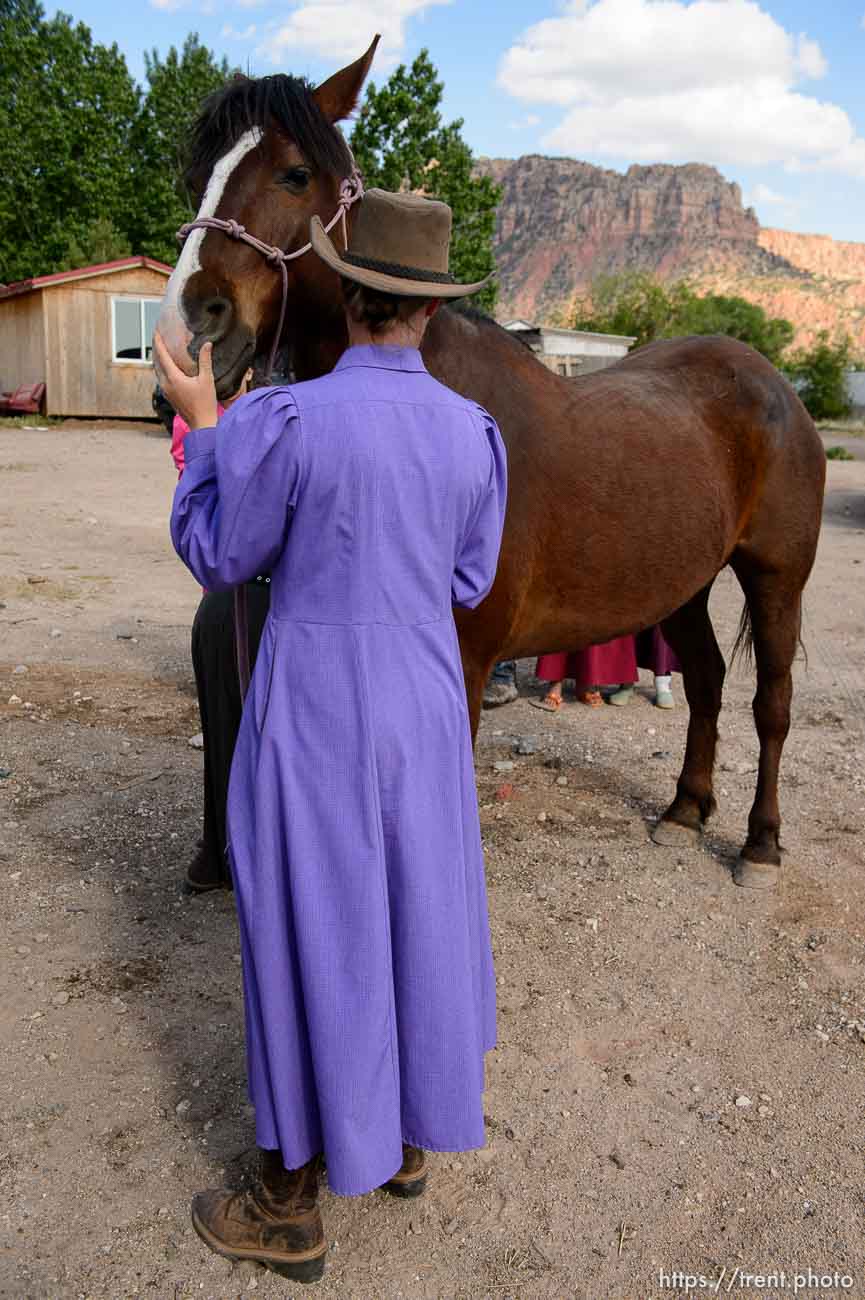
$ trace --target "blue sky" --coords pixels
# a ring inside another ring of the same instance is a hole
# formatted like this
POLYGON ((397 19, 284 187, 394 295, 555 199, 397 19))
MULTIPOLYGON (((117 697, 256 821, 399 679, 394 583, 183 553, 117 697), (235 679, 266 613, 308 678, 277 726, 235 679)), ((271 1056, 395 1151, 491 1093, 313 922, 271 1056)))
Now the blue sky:
POLYGON ((134 6, 110 0, 71 0, 58 6, 89 25, 98 41, 119 44, 135 77, 143 79, 144 49, 166 50, 194 30, 218 54, 256 75, 283 70, 318 80, 361 53, 377 30, 384 34, 371 78, 377 82, 426 45, 445 83, 445 114, 465 119, 464 134, 476 154, 511 157, 531 152, 577 157, 622 171, 633 162, 708 162, 739 183, 763 224, 865 242, 865 0, 614 0, 380 0, 139 0, 134 6))

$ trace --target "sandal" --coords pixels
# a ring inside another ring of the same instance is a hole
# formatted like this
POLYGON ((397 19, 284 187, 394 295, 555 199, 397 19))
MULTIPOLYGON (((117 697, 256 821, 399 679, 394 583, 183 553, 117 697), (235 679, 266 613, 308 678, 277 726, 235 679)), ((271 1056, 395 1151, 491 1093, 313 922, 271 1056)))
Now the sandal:
POLYGON ((602 696, 598 690, 587 690, 578 694, 577 698, 579 702, 590 707, 595 708, 602 706, 603 702, 602 696))
POLYGON ((562 707, 562 696, 549 693, 540 699, 532 698, 528 701, 531 706, 550 712, 556 712, 562 707))

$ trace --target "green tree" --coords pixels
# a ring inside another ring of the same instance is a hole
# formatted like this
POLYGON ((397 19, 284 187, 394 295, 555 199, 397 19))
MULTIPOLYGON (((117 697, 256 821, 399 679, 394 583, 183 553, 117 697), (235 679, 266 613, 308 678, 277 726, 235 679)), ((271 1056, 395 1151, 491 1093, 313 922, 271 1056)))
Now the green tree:
POLYGON ((62 264, 65 269, 69 269, 110 262, 130 255, 132 250, 129 240, 125 234, 118 230, 111 220, 105 217, 97 217, 82 230, 75 234, 71 234, 66 247, 62 254, 62 264))
POLYGON ((795 333, 793 323, 783 318, 770 318, 761 306, 740 297, 711 294, 699 296, 689 288, 682 298, 677 316, 677 332, 684 334, 723 334, 748 344, 764 355, 776 366, 780 366, 783 354, 792 342, 795 333))
POLYGON ((176 230, 194 214, 180 180, 185 140, 204 97, 222 85, 232 73, 227 61, 217 62, 212 52, 202 45, 197 34, 190 34, 179 52, 172 46, 163 60, 155 49, 145 57, 147 87, 132 131, 133 175, 127 224, 135 250, 173 264, 177 256, 176 230))
POLYGON ((849 415, 852 406, 845 385, 845 373, 852 365, 852 349, 850 339, 845 336, 831 341, 827 331, 820 331, 812 348, 799 350, 790 357, 786 370, 796 384, 801 399, 814 419, 837 419, 849 415))
POLYGON ((574 328, 635 336, 638 347, 657 339, 693 334, 723 334, 749 344, 777 366, 793 339, 794 326, 784 318, 769 318, 763 308, 740 297, 698 293, 694 286, 685 281, 664 284, 648 271, 631 270, 621 273, 599 277, 593 284, 588 298, 578 302, 572 323, 574 328))
POLYGON ((593 282, 588 296, 577 302, 572 323, 572 328, 636 337, 636 347, 677 333, 675 322, 687 289, 680 282, 666 287, 648 271, 630 270, 621 273, 602 275, 593 282))
MULTIPOLYGON (((448 203, 454 212, 450 257, 451 273, 462 282, 478 281, 495 269, 492 241, 500 188, 489 178, 472 176, 473 154, 461 136, 462 118, 444 126, 440 114, 443 86, 426 50, 422 50, 409 68, 401 64, 379 90, 371 82, 351 137, 351 146, 367 186, 396 191, 402 189, 421 191, 448 203)), ((493 281, 473 299, 489 311, 495 303, 496 287, 493 281)))
POLYGON ((87 241, 94 222, 102 216, 123 232, 130 188, 130 132, 138 107, 138 92, 117 46, 106 47, 93 42, 89 29, 61 12, 48 21, 38 0, 0 0, 0 100, 4 107, 0 120, 0 280, 7 282, 62 269, 71 242, 87 241))

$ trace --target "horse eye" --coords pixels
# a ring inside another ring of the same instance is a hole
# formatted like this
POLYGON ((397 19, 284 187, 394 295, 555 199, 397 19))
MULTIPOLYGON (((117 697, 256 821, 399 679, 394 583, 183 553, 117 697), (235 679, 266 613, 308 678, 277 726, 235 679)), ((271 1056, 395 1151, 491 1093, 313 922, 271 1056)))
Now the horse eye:
POLYGON ((310 179, 310 173, 306 168, 300 167, 290 169, 284 173, 280 179, 280 183, 290 189, 297 191, 305 189, 309 183, 310 179))

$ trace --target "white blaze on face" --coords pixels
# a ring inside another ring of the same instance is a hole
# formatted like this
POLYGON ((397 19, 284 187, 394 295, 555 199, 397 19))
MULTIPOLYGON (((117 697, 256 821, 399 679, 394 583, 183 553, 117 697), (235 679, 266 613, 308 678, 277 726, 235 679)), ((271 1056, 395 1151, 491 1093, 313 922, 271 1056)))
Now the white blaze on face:
MULTIPOLYGON (((174 360, 186 373, 193 374, 197 371, 187 350, 193 334, 182 312, 183 294, 188 280, 201 266, 199 254, 203 238, 211 232, 206 229, 195 229, 187 236, 178 261, 167 285, 156 327, 162 336, 174 360)), ((246 132, 228 152, 216 162, 211 175, 197 217, 209 217, 215 214, 232 173, 241 161, 262 139, 262 131, 256 127, 246 132)))

